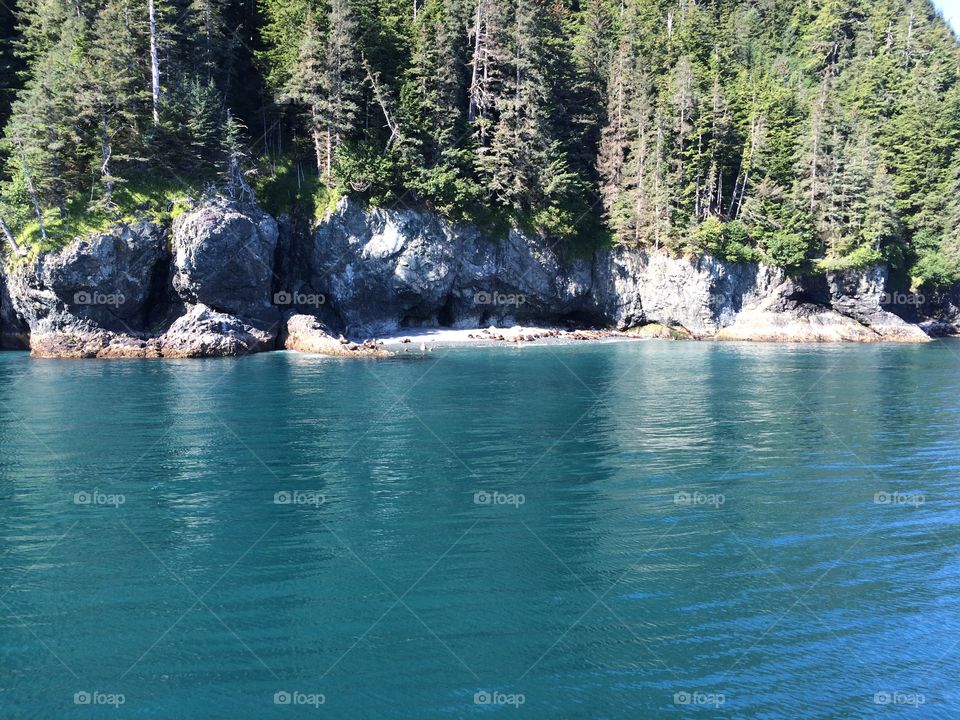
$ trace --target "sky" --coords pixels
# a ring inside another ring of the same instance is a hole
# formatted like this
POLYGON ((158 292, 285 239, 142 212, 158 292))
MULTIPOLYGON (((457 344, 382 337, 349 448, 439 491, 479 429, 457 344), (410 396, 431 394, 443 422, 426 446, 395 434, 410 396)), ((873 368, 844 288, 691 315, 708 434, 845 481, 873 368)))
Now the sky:
POLYGON ((956 32, 960 35, 960 0, 934 0, 934 4, 941 10, 956 32))

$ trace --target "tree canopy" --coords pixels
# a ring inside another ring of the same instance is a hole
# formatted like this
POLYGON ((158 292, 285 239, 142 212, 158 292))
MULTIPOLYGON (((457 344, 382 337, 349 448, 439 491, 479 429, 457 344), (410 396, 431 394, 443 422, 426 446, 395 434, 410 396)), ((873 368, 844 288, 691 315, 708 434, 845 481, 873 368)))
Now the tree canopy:
POLYGON ((350 192, 378 205, 426 206, 456 219, 520 226, 572 244, 612 241, 682 253, 712 253, 730 260, 764 260, 795 270, 864 265, 884 259, 921 283, 942 284, 960 281, 960 43, 927 0, 257 0, 21 0, 14 16, 0 8, 0 162, 0 216, 23 240, 52 242, 75 229, 78 216, 108 222, 211 187, 260 198, 272 211, 321 211, 331 198, 350 192))

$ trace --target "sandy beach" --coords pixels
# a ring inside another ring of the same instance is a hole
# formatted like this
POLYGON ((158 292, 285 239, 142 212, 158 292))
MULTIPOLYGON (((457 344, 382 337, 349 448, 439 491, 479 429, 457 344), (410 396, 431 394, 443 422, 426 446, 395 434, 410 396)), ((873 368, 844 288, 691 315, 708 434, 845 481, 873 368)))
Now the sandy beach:
POLYGON ((427 328, 412 328, 405 331, 378 338, 383 344, 383 348, 391 351, 418 350, 442 347, 489 345, 502 345, 569 344, 583 342, 605 342, 635 339, 625 334, 609 330, 570 330, 547 327, 515 326, 508 328, 497 328, 492 326, 484 329, 427 328))

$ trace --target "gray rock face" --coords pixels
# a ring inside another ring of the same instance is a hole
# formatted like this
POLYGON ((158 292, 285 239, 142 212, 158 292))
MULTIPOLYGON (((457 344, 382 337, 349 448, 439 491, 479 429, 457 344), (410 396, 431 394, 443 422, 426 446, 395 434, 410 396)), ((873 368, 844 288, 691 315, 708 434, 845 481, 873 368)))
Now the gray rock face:
POLYGON ((245 323, 237 317, 218 312, 202 304, 190 307, 186 314, 176 320, 159 340, 160 354, 165 357, 211 357, 236 356, 273 349, 276 334, 255 328, 245 323))
POLYGON ((583 311, 587 304, 592 283, 592 262, 580 259, 565 261, 553 246, 513 230, 501 242, 493 243, 472 231, 466 233, 456 285, 456 294, 451 311, 458 324, 465 326, 486 325, 493 321, 503 323, 510 319, 529 321, 560 318, 583 311))
POLYGON ((14 307, 9 290, 7 273, 5 268, 0 270, 0 350, 18 350, 29 349, 29 327, 17 313, 14 307))
POLYGON ((664 254, 624 248, 598 253, 595 269, 593 295, 601 314, 621 329, 649 323, 683 327, 695 336, 711 336, 721 328, 732 324, 743 306, 755 298, 767 295, 785 280, 782 270, 757 265, 726 263, 707 256, 694 260, 677 259, 664 254))
POLYGON ((346 200, 316 228, 308 254, 307 271, 293 282, 300 292, 322 293, 348 333, 356 336, 389 333, 404 327, 447 325, 469 326, 503 322, 509 319, 553 318, 578 309, 591 287, 591 263, 582 260, 564 264, 554 250, 514 231, 497 243, 483 237, 474 227, 449 225, 431 214, 404 210, 367 212, 357 203, 346 200))
POLYGON ((87 318, 105 327, 116 325, 135 327, 141 326, 151 287, 154 270, 165 251, 166 233, 162 227, 148 223, 139 223, 121 228, 116 232, 103 234, 73 242, 58 253, 43 256, 41 280, 73 314, 87 318))
POLYGON ((3 297, 0 293, 0 331, 28 328, 30 348, 35 355, 46 357, 201 357, 242 354, 274 348, 281 313, 270 304, 273 252, 276 242, 276 223, 262 212, 220 202, 187 214, 178 225, 178 265, 174 283, 168 275, 171 259, 164 227, 143 222, 77 241, 56 252, 43 254, 30 265, 17 265, 4 280, 10 296, 10 318, 3 317, 3 297), (213 295, 225 293, 218 306, 234 308, 245 317, 219 311, 201 303, 180 304, 180 292, 190 297, 213 295), (229 242, 245 243, 230 248, 229 242))
POLYGON ((882 306, 887 297, 888 268, 881 264, 865 270, 852 270, 836 273, 827 273, 832 308, 842 314, 852 318, 874 330, 884 339, 903 341, 928 339, 922 329, 885 310, 882 306))
POLYGON ((891 301, 890 309, 909 321, 918 323, 921 328, 930 335, 937 337, 953 335, 960 335, 960 283, 951 287, 935 291, 926 290, 916 293, 894 293, 887 298, 891 301))
POLYGON ((176 320, 166 333, 158 337, 143 337, 109 331, 81 319, 68 327, 39 331, 31 334, 31 351, 34 356, 52 358, 193 358, 235 356, 273 349, 276 336, 248 325, 237 317, 217 312, 203 305, 197 305, 188 309, 187 313, 176 320))
POLYGON ((222 200, 213 202, 181 216, 174 222, 172 243, 174 256, 173 288, 184 302, 205 304, 220 311, 243 316, 256 316, 271 307, 274 260, 278 237, 277 223, 273 218, 254 207, 222 200))
MULTIPOLYGON (((480 327, 491 324, 551 322, 573 319, 625 329, 651 323, 683 329, 693 336, 709 338, 736 324, 744 310, 791 314, 785 322, 759 334, 786 339, 795 329, 797 338, 924 340, 922 331, 881 308, 886 278, 885 268, 831 275, 823 286, 789 279, 781 269, 753 264, 724 262, 710 256, 688 259, 623 247, 598 252, 592 260, 565 260, 546 242, 513 230, 498 242, 485 237, 473 227, 449 225, 431 214, 411 211, 364 210, 359 204, 345 199, 317 228, 308 246, 306 271, 293 282, 299 288, 325 294, 329 301, 327 309, 350 336, 373 335, 419 326, 480 327), (816 314, 833 312, 813 321, 816 314)), ((739 334, 748 335, 749 328, 741 323, 739 334)))
POLYGON ((16 314, 29 328, 31 333, 43 333, 70 327, 85 320, 89 325, 116 332, 137 333, 144 328, 155 272, 166 249, 166 231, 156 224, 138 223, 130 226, 119 226, 114 231, 75 241, 58 252, 42 254, 32 265, 18 265, 11 272, 8 279, 12 307, 16 314))
POLYGON ((453 284, 455 269, 456 238, 446 233, 443 225, 431 217, 408 211, 385 212, 379 211, 365 212, 357 203, 345 203, 317 229, 308 256, 309 268, 301 286, 305 291, 322 292, 350 334, 378 334, 395 330, 403 318, 414 318, 426 324, 437 321, 437 313, 453 284))
MULTIPOLYGON (((258 209, 218 199, 178 218, 169 250, 164 228, 143 222, 75 242, 28 265, 17 265, 0 279, 0 344, 15 345, 28 331, 31 348, 36 355, 56 357, 200 357, 243 354, 275 348, 279 331, 285 347, 318 352, 381 353, 377 343, 359 345, 333 336, 342 332, 356 340, 413 327, 575 323, 630 329, 651 324, 663 336, 790 341, 879 340, 918 341, 928 339, 919 328, 885 310, 886 268, 794 280, 775 267, 724 262, 711 257, 689 259, 622 247, 599 251, 590 259, 566 258, 546 240, 515 231, 493 240, 471 226, 449 224, 431 213, 406 210, 368 210, 346 199, 312 230, 296 232, 287 222, 278 254, 278 223, 258 209)), ((939 299, 940 317, 960 318, 960 292, 939 299)))

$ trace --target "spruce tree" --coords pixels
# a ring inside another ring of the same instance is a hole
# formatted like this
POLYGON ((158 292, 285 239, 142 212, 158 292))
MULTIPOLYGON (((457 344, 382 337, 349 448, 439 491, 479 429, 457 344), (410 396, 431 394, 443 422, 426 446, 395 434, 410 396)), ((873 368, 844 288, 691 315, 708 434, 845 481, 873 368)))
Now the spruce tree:
POLYGON ((81 116, 97 139, 99 152, 94 163, 94 172, 99 176, 102 194, 101 201, 107 207, 113 207, 113 194, 116 183, 125 181, 119 174, 119 166, 129 162, 136 156, 139 146, 143 119, 141 115, 145 102, 142 71, 139 61, 142 49, 143 27, 137 21, 138 16, 128 0, 108 0, 92 24, 89 45, 86 52, 82 87, 78 98, 81 116))

